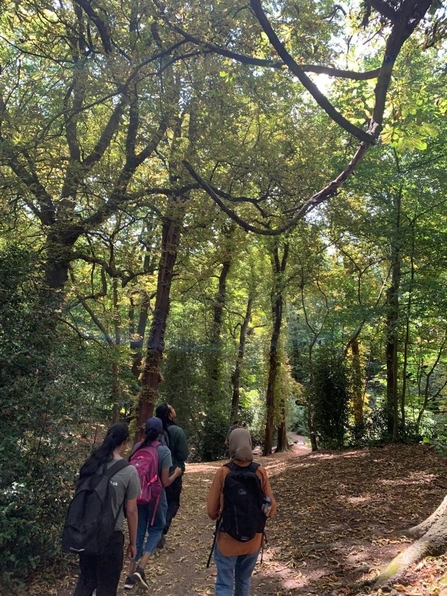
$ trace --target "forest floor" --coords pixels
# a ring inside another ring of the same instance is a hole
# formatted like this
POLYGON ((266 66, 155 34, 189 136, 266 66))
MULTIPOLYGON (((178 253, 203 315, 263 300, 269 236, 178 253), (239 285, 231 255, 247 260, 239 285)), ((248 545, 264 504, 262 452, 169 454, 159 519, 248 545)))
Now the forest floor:
MULTIPOLYGON (((441 503, 447 491, 447 459, 424 446, 393 445, 379 448, 313 453, 301 443, 296 443, 291 451, 266 457, 255 456, 267 469, 278 505, 278 515, 267 524, 268 546, 264 552, 263 563, 258 562, 253 576, 252 594, 258 596, 344 596, 373 594, 378 596, 381 592, 359 586, 365 580, 374 578, 389 561, 410 542, 398 533, 424 519, 441 503)), ((213 562, 208 570, 206 564, 212 541, 213 523, 206 516, 205 504, 207 491, 216 470, 224 462, 188 464, 185 477, 181 508, 172 525, 165 548, 157 552, 147 568, 151 596, 204 596, 214 594, 215 567, 213 562)), ((426 559, 412 568, 401 583, 393 587, 392 594, 405 594, 415 596, 435 596, 441 592, 447 561, 447 556, 426 559)), ((49 581, 40 577, 23 593, 32 596, 70 596, 76 576, 76 567, 73 562, 71 573, 65 577, 49 581)), ((130 593, 144 593, 139 589, 130 593)))

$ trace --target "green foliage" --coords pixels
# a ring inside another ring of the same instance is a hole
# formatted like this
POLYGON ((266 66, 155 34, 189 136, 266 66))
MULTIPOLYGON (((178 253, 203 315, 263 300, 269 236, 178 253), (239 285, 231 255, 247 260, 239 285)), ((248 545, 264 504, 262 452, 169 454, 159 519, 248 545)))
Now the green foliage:
POLYGON ((312 374, 309 389, 312 406, 314 427, 322 446, 329 448, 343 448, 348 421, 348 406, 350 398, 350 389, 345 362, 339 353, 329 346, 323 346, 316 353, 314 357, 312 374))
POLYGON ((2 439, 0 446, 0 574, 9 594, 32 570, 57 558, 60 554, 59 538, 68 500, 79 463, 88 452, 95 429, 90 420, 106 421, 111 415, 109 383, 104 372, 102 351, 95 343, 89 346, 79 339, 59 331, 49 322, 44 300, 49 299, 39 283, 39 261, 33 253, 14 244, 0 249, 0 290, 2 306, 0 313, 0 389, 2 397, 0 416, 2 439))

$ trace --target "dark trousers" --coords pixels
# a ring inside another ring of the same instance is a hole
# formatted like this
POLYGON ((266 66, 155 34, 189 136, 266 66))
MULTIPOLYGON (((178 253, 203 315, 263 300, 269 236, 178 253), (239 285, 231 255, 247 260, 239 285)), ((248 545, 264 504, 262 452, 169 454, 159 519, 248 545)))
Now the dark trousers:
POLYGON ((163 533, 166 534, 169 530, 172 520, 176 515, 180 506, 180 497, 182 489, 182 475, 181 477, 176 478, 172 484, 165 489, 168 507, 167 510, 166 520, 166 524, 163 533))
POLYGON ((104 554, 98 555, 87 554, 81 552, 79 556, 80 575, 73 596, 91 596, 96 588, 96 596, 116 596, 122 568, 123 568, 123 552, 124 538, 123 533, 119 531, 114 531, 104 554))

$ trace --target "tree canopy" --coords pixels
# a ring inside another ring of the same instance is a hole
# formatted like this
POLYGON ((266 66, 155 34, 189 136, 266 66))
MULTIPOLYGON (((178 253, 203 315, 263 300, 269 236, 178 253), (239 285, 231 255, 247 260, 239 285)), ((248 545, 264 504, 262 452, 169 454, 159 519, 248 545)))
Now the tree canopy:
POLYGON ((57 553, 39 530, 45 523, 54 539, 78 463, 107 422, 128 419, 136 437, 159 401, 173 402, 198 460, 224 457, 224 440, 230 419, 244 419, 264 454, 287 448, 287 429, 299 430, 310 436, 313 448, 420 440, 442 444, 445 439, 447 321, 444 301, 446 242, 445 6, 432 0, 303 1, 170 1, 63 0, 48 2, 3 0, 1 16, 0 77, 0 381, 4 402, 0 418, 8 430, 0 455, 0 567, 8 579, 57 553), (19 540, 21 524, 36 503, 41 513, 27 537, 19 540), (58 493, 56 517, 49 507, 52 493, 58 493), (53 484, 40 481, 51 468, 53 484))

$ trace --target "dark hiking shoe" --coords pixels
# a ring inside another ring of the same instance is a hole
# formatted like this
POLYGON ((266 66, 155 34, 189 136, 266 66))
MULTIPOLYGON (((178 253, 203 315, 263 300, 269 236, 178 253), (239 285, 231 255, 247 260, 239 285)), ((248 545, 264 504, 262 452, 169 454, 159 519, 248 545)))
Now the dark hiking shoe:
POLYGON ((164 535, 162 535, 156 547, 158 549, 163 549, 165 545, 166 539, 164 535))
POLYGON ((137 582, 141 585, 147 589, 149 589, 149 585, 145 577, 145 573, 143 569, 137 566, 137 570, 135 572, 132 576, 132 580, 134 580, 137 584, 137 582))
POLYGON ((137 583, 135 579, 134 580, 132 576, 127 576, 127 577, 124 584, 124 590, 130 590, 135 587, 136 583, 137 583))

